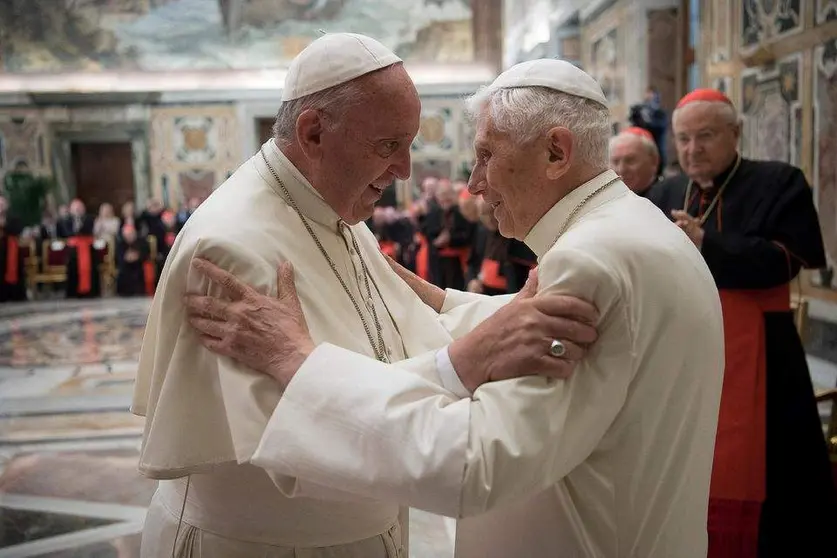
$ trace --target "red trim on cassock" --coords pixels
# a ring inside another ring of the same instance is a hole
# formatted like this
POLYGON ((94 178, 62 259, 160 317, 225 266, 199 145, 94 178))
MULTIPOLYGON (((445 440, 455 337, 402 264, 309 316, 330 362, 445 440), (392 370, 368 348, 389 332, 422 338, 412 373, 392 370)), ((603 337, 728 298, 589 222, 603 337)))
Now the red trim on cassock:
POLYGON ((166 244, 169 248, 173 246, 176 237, 176 233, 172 232, 166 232, 165 236, 165 240, 166 244))
POLYGON ((470 247, 460 247, 456 248, 448 247, 439 249, 438 253, 439 257, 452 258, 459 258, 464 273, 467 267, 467 262, 470 252, 470 247))
POLYGON ((6 267, 4 278, 4 283, 11 285, 17 285, 20 279, 18 262, 19 260, 19 247, 18 238, 15 236, 9 236, 5 238, 7 242, 6 267))
POLYGON ((92 252, 92 246, 95 239, 91 236, 76 236, 67 239, 67 245, 76 248, 77 265, 78 281, 77 290, 79 294, 89 294, 92 288, 92 275, 93 271, 92 252))
POLYGON ((482 262, 480 273, 482 278, 483 285, 490 288, 498 290, 508 290, 507 280, 500 272, 501 267, 500 262, 486 258, 484 258, 482 262))
POLYGON ((429 266, 429 250, 427 240, 425 236, 421 234, 417 234, 416 237, 418 241, 419 245, 416 255, 416 272, 418 276, 427 281, 430 281, 429 266))
POLYGON ((723 313, 725 346, 725 371, 720 406, 710 493, 710 510, 708 528, 710 548, 709 558, 754 557, 757 550, 759 516, 766 489, 766 349, 764 312, 790 311, 790 291, 788 283, 771 289, 757 290, 720 290, 723 313))
POLYGON ((147 259, 143 263, 142 270, 143 268, 143 274, 145 291, 148 296, 153 296, 155 292, 156 270, 155 263, 147 259))

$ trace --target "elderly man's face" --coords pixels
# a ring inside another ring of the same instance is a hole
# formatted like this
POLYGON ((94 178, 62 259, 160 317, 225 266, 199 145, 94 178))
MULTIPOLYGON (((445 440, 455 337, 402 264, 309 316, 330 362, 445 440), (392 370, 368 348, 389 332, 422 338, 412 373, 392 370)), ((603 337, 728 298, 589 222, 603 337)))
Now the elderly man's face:
POLYGON ((739 126, 730 122, 724 118, 721 107, 714 103, 694 103, 678 109, 673 120, 673 125, 680 166, 689 177, 699 183, 709 182, 726 169, 735 157, 739 135, 739 126))
POLYGON ((84 215, 86 211, 84 204, 79 200, 73 200, 70 205, 69 211, 71 215, 76 216, 74 217, 79 217, 84 215))
POLYGON ((307 133, 317 132, 317 137, 310 136, 305 139, 318 145, 310 144, 310 155, 315 161, 314 181, 326 201, 346 223, 354 224, 369 218, 385 190, 396 179, 407 180, 411 171, 410 146, 419 128, 420 104, 418 94, 406 70, 399 66, 360 78, 366 93, 358 105, 350 109, 345 117, 334 127, 307 128, 307 133))
POLYGON ((547 155, 537 144, 522 145, 511 136, 496 129, 488 112, 484 109, 477 122, 474 146, 476 159, 469 183, 469 192, 473 195, 482 194, 484 200, 491 207, 498 222, 499 231, 503 236, 522 240, 534 224, 527 202, 531 196, 543 173, 544 161, 540 160, 547 155))
POLYGON ((625 184, 633 191, 637 193, 642 193, 651 185, 656 175, 659 162, 655 146, 648 145, 645 140, 637 136, 626 134, 616 138, 611 145, 610 156, 610 164, 614 171, 621 176, 625 184))

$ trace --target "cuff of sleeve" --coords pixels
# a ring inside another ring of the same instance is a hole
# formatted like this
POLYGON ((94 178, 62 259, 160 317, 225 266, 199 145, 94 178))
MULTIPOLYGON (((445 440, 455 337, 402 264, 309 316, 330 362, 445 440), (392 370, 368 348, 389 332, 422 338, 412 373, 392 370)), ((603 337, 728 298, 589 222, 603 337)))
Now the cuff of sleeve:
POLYGON ((460 398, 470 398, 472 395, 462 383, 453 365, 449 355, 448 346, 436 352, 435 357, 436 365, 443 387, 460 398))
POLYGON ((476 301, 484 298, 484 295, 476 293, 472 293, 451 289, 446 289, 446 294, 442 308, 441 313, 445 313, 456 307, 476 301))

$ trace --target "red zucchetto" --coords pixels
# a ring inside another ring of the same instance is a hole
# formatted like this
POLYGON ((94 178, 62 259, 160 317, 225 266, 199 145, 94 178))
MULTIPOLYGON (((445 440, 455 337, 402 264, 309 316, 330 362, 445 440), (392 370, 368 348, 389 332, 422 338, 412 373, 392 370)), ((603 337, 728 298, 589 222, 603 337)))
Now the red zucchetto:
POLYGON ((732 101, 723 93, 715 89, 707 88, 702 88, 700 89, 696 89, 682 97, 676 106, 676 110, 693 102, 699 101, 714 102, 720 102, 733 105, 732 101))

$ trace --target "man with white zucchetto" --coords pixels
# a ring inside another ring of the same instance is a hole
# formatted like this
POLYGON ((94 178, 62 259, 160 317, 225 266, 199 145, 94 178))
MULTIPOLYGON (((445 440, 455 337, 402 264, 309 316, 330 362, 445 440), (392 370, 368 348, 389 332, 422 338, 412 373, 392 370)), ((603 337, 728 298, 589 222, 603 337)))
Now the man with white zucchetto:
MULTIPOLYGON (((596 80, 566 61, 537 60, 515 65, 468 101, 476 120, 475 164, 468 189, 491 205, 502 235, 525 241, 538 257, 538 298, 570 293, 593 302, 600 314, 597 340, 571 377, 557 380, 534 376, 476 385, 465 382, 446 393, 432 379, 348 350, 336 350, 311 338, 296 293, 301 279, 283 275, 276 297, 264 296, 220 268, 202 266, 202 271, 226 289, 233 301, 198 294, 188 298, 192 321, 206 347, 264 373, 286 389, 271 416, 253 461, 267 470, 301 479, 296 496, 305 497, 307 483, 365 497, 398 502, 456 518, 457 558, 570 557, 698 558, 707 555, 706 519, 713 447, 723 373, 723 337, 720 301, 709 270, 692 241, 647 200, 633 194, 608 166, 609 108, 596 80)), ((444 386, 476 369, 496 370, 504 364, 479 354, 500 347, 514 354, 518 344, 501 335, 478 347, 466 336, 438 349, 434 358, 444 386)), ((437 288, 399 269, 401 275, 433 310, 457 309, 477 313, 498 298, 437 288)), ((549 363, 548 347, 562 353, 562 341, 542 339, 543 360, 532 364, 536 369, 549 363)), ((510 320, 515 314, 507 304, 491 317, 510 320)), ((514 337, 517 325, 509 323, 503 333, 514 337)))
MULTIPOLYGON (((472 387, 525 374, 565 377, 595 339, 595 307, 566 296, 534 297, 534 283, 517 298, 498 299, 475 309, 465 305, 431 309, 394 273, 365 224, 387 185, 410 174, 410 147, 419 127, 420 103, 416 89, 398 58, 375 40, 359 35, 336 33, 317 38, 290 66, 273 137, 195 210, 176 238, 164 267, 145 331, 132 410, 146 419, 139 465, 141 473, 161 481, 147 513, 141 555, 216 558, 393 558, 407 555, 406 515, 396 499, 344 497, 340 488, 322 487, 259 465, 261 440, 270 435, 270 418, 283 393, 277 382, 245 365, 207 351, 188 322, 182 298, 186 292, 221 294, 191 264, 211 259, 260 292, 274 295, 288 268, 277 278, 279 262, 291 262, 310 338, 333 357, 335 369, 343 369, 342 354, 364 354, 391 370, 399 369, 434 386, 439 399, 453 404, 460 398, 443 386, 463 382, 472 387), (463 354, 474 364, 488 360, 494 365, 460 369, 445 379, 435 360, 440 347, 462 345, 463 354), (481 322, 503 304, 505 312, 481 322), (549 356, 553 339, 561 354, 549 356), (468 334, 479 321, 482 328, 468 334)), ((294 348, 283 356, 296 359, 303 354, 294 348)))

